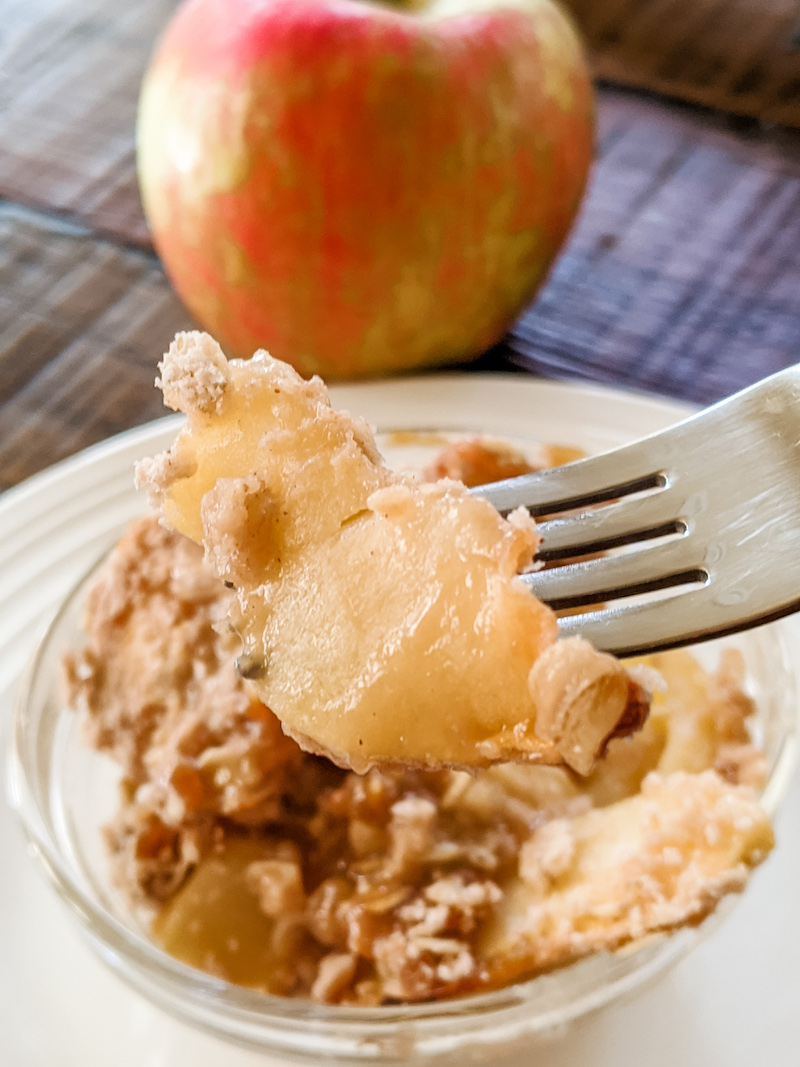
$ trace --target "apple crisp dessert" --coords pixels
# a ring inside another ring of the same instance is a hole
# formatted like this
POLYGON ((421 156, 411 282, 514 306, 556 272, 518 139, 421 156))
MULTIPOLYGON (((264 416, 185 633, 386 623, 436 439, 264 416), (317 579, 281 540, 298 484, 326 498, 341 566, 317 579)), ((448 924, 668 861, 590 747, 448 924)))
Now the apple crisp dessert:
POLYGON ((229 612, 244 645, 238 668, 301 746, 359 773, 390 761, 425 767, 476 767, 513 760, 566 765, 588 774, 612 737, 635 730, 645 717, 650 695, 616 660, 577 638, 558 641, 556 616, 517 579, 532 564, 537 541, 535 524, 523 508, 506 518, 458 481, 447 478, 428 483, 384 467, 367 424, 331 407, 322 380, 303 381, 293 369, 260 351, 250 361, 228 360, 208 334, 179 333, 160 367, 165 402, 189 416, 169 451, 139 465, 138 476, 170 527, 203 544, 210 569, 237 593, 229 612))
MULTIPOLYGON (((655 691, 649 717, 633 736, 610 739, 603 759, 585 776, 565 764, 503 763, 471 771, 393 763, 356 773, 300 748, 233 664, 239 641, 223 622, 236 601, 193 541, 147 517, 135 521, 104 565, 87 599, 84 646, 63 664, 69 701, 81 716, 88 741, 117 760, 123 774, 120 809, 105 832, 114 881, 133 907, 146 912, 156 940, 176 958, 219 977, 271 993, 351 1006, 429 1000, 492 988, 703 919, 725 894, 738 891, 773 845, 772 831, 756 797, 765 766, 747 731, 753 704, 743 690, 742 662, 729 650, 711 676, 684 650, 649 657, 631 670, 655 691)), ((517 457, 475 440, 449 446, 429 473, 491 479, 517 457)))

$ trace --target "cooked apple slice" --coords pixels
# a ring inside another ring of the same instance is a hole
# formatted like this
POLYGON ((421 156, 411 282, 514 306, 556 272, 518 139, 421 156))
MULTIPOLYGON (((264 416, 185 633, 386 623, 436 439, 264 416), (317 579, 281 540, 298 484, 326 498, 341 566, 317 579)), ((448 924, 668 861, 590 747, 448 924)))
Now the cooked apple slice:
POLYGON ((171 526, 202 544, 215 573, 238 592, 238 608, 232 621, 244 644, 238 666, 298 743, 358 771, 391 759, 424 765, 479 766, 510 759, 567 764, 587 774, 612 735, 641 723, 648 700, 617 661, 578 639, 558 642, 556 618, 516 578, 532 561, 537 539, 534 522, 521 510, 506 519, 454 480, 427 485, 384 467, 367 424, 331 407, 321 380, 303 381, 292 369, 261 352, 248 361, 228 360, 207 334, 179 333, 160 367, 165 402, 189 418, 169 452, 139 465, 138 476, 171 526))

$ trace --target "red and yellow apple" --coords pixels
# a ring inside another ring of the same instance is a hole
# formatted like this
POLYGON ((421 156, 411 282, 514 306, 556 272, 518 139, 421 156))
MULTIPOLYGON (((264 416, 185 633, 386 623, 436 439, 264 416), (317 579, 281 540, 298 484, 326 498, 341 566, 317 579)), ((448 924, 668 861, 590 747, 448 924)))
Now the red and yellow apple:
POLYGON ((169 25, 145 77, 139 112, 138 142, 141 189, 156 249, 186 306, 232 355, 248 356, 260 346, 302 371, 332 378, 357 377, 472 358, 498 339, 539 287, 577 212, 592 154, 592 91, 580 44, 568 20, 550 0, 424 0, 381 4, 367 0, 187 0, 169 25))

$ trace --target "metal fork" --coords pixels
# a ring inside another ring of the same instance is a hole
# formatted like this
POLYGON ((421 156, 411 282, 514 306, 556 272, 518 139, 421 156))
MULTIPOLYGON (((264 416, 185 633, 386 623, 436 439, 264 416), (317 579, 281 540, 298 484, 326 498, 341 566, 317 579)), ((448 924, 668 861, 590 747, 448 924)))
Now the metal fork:
POLYGON ((538 559, 563 563, 522 576, 535 594, 555 608, 584 609, 559 619, 562 634, 583 634, 598 648, 622 655, 680 646, 753 627, 800 610, 800 363, 766 379, 668 429, 608 453, 475 489, 504 514, 522 505, 538 518, 542 541, 538 559), (622 547, 628 548, 578 562, 571 559, 622 547))

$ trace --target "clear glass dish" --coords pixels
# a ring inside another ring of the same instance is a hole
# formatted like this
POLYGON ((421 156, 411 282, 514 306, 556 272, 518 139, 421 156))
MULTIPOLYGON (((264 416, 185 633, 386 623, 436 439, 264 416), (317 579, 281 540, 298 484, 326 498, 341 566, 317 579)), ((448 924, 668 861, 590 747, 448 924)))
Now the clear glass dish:
MULTIPOLYGON (((81 607, 95 568, 65 600, 37 648, 20 687, 12 735, 10 786, 12 803, 20 816, 33 851, 50 880, 78 920, 91 946, 116 973, 156 1004, 188 1022, 242 1045, 310 1062, 388 1063, 498 1059, 564 1031, 571 1023, 645 987, 685 955, 731 909, 731 899, 699 927, 651 939, 616 953, 602 953, 557 971, 489 993, 433 1003, 355 1009, 280 998, 243 989, 187 967, 160 950, 149 937, 146 923, 128 911, 110 883, 100 829, 118 804, 116 764, 84 745, 76 716, 63 705, 59 692, 59 663, 65 651, 81 643, 81 607)), ((774 814, 791 772, 800 678, 790 650, 797 640, 791 623, 783 621, 726 641, 740 649, 746 661, 748 688, 757 705, 754 738, 767 757, 769 775, 762 802, 774 814)), ((694 650, 704 664, 715 664, 721 641, 694 650)))

